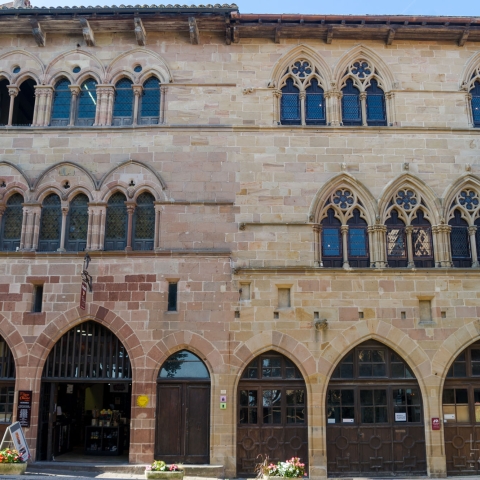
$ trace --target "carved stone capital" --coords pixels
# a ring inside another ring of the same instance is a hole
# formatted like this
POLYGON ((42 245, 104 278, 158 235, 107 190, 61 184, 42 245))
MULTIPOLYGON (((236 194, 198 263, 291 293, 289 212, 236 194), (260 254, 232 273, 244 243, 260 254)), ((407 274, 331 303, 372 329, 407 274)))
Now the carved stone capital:
POLYGON ((477 226, 470 226, 469 225, 468 230, 469 235, 475 235, 477 230, 477 226))
POLYGON ((143 85, 139 84, 133 84, 132 87, 134 95, 139 97, 140 96, 142 95, 143 91, 143 85))
POLYGON ((80 94, 81 88, 79 85, 69 85, 69 88, 72 96, 76 96, 75 97, 80 94))
POLYGON ((7 86, 10 97, 16 97, 18 94, 20 90, 18 86, 13 85, 9 85, 7 86))
POLYGON ((362 100, 365 100, 367 96, 366 92, 362 92, 359 94, 359 98, 362 100))
POLYGON ((274 97, 278 98, 282 97, 282 92, 283 91, 277 89, 273 90, 273 93, 274 97))
POLYGON ((349 228, 348 225, 342 225, 340 229, 342 234, 344 234, 348 233, 349 228))

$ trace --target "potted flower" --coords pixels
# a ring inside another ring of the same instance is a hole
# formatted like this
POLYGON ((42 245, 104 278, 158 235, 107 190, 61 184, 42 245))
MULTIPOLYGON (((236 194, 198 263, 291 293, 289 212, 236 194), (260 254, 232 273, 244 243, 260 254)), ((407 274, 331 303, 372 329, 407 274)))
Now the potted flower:
POLYGON ((279 462, 275 465, 269 461, 268 456, 265 456, 262 462, 256 465, 257 478, 270 479, 270 480, 278 478, 302 478, 308 476, 305 472, 305 464, 300 462, 300 458, 294 457, 284 462, 279 462))
POLYGON ((184 475, 184 471, 179 466, 174 464, 168 465, 163 461, 157 460, 150 465, 146 467, 145 471, 145 475, 146 479, 167 479, 172 480, 177 479, 182 480, 184 475))
POLYGON ((27 463, 23 461, 17 450, 7 448, 0 451, 0 475, 23 475, 25 472, 27 467, 27 463))

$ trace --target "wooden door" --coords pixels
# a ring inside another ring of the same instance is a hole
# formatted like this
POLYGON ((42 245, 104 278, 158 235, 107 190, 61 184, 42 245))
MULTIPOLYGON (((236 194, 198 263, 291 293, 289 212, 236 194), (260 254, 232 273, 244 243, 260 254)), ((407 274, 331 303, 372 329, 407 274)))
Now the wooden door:
POLYGON ((210 383, 202 382, 182 381, 178 382, 159 383, 157 389, 156 441, 155 446, 155 458, 163 460, 169 463, 209 464, 210 383))

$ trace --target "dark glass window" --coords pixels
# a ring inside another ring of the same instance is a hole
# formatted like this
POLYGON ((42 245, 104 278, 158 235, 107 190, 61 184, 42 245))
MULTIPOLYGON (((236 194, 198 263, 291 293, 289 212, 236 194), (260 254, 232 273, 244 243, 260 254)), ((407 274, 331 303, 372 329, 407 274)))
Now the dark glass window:
POLYGON ((8 124, 9 109, 10 103, 10 97, 8 89, 9 82, 5 79, 0 80, 0 126, 4 126, 8 124))
POLYGON ((350 389, 329 389, 327 395, 327 422, 330 424, 352 423, 355 418, 355 409, 354 390, 350 389))
POLYGON ((89 79, 82 84, 78 100, 77 115, 77 125, 84 126, 92 126, 95 120, 97 100, 96 89, 96 83, 93 79, 89 79))
POLYGON ((38 251, 43 252, 50 252, 55 251, 60 248, 60 239, 62 219, 61 204, 60 198, 55 194, 49 194, 43 202, 41 214, 39 238, 38 251))
POLYGON ((150 77, 143 85, 143 93, 141 101, 139 124, 158 124, 160 120, 160 83, 158 79, 154 77, 150 77))
POLYGON ((14 402, 14 397, 15 385, 9 386, 0 386, 0 423, 11 423, 12 421, 13 410, 14 402))
POLYGON ((447 378, 480 377, 480 343, 476 343, 466 349, 456 357, 447 374, 447 378))
POLYGON ((421 422, 421 400, 419 388, 400 388, 392 390, 395 419, 395 423, 400 416, 396 414, 405 414, 399 418, 406 418, 406 422, 421 422))
POLYGON ((474 127, 480 127, 480 82, 476 81, 473 88, 469 93, 472 95, 471 104, 474 127))
POLYGON ((194 378, 196 379, 203 378, 201 379, 210 378, 209 373, 204 363, 194 354, 186 350, 182 350, 170 356, 162 366, 159 374, 159 378, 167 378, 171 379, 178 378, 194 378))
POLYGON ((115 88, 115 98, 113 110, 113 118, 112 123, 114 126, 129 125, 133 124, 133 110, 134 96, 132 86, 132 81, 126 78, 123 78, 116 83, 115 88))
POLYGON ((434 263, 432 237, 431 226, 429 221, 424 217, 424 213, 422 210, 418 210, 417 215, 412 221, 413 230, 412 231, 413 255, 413 260, 417 268, 430 268, 435 266, 434 263))
POLYGON ((468 224, 465 220, 461 218, 461 213, 457 208, 454 212, 454 217, 450 219, 449 224, 452 228, 450 236, 450 242, 453 265, 456 267, 471 267, 472 263, 471 259, 469 235, 468 230, 468 224))
POLYGON ((477 228, 476 232, 475 233, 475 241, 477 249, 477 259, 480 259, 480 217, 479 217, 475 219, 474 224, 477 228))
POLYGON ((68 213, 66 229, 67 233, 66 238, 66 243, 65 247, 67 251, 83 251, 86 247, 88 224, 88 197, 84 194, 77 194, 70 203, 68 213))
POLYGON ((406 267, 408 262, 407 259, 407 251, 405 227, 404 222, 399 218, 398 211, 394 209, 391 213, 391 216, 385 221, 387 228, 386 236, 387 256, 387 262, 390 267, 406 267))
POLYGON ((341 223, 339 219, 335 217, 335 213, 333 209, 330 208, 327 213, 327 217, 323 219, 321 223, 322 227, 322 239, 321 243, 322 247, 322 262, 324 267, 339 268, 343 266, 343 253, 341 231, 341 223))
POLYGON ((299 89, 295 86, 292 78, 288 78, 285 85, 282 89, 281 106, 281 112, 280 116, 282 125, 300 125, 301 121, 300 104, 299 89))
POLYGON ((43 285, 36 285, 34 286, 33 295, 33 299, 32 312, 37 313, 38 313, 42 312, 43 300, 43 293, 44 289, 43 285))
POLYGON ((18 95, 14 98, 14 103, 12 121, 12 126, 30 126, 33 122, 35 99, 35 81, 31 79, 26 79, 20 86, 18 95))
POLYGON ((20 245, 23 216, 23 209, 22 204, 24 200, 22 195, 18 193, 14 193, 7 201, 5 210, 2 218, 1 241, 1 251, 15 251, 20 245))
POLYGON ((348 258, 350 267, 369 267, 368 236, 368 226, 365 220, 361 218, 359 209, 355 209, 353 212, 353 217, 346 222, 349 227, 348 234, 348 258))
POLYGON ((125 206, 126 198, 121 192, 117 192, 112 195, 108 201, 106 216, 106 226, 104 247, 106 251, 123 250, 126 248, 127 240, 127 235, 128 219, 126 205, 125 206))
POLYGON ((55 86, 55 90, 53 99, 51 119, 51 126, 68 126, 70 119, 71 93, 69 88, 70 82, 64 78, 57 82, 55 86))
POLYGON ((177 304, 178 284, 175 282, 170 282, 168 286, 168 305, 167 307, 168 311, 177 311, 177 304))
POLYGON ((155 216, 154 199, 153 195, 147 192, 144 192, 137 197, 136 206, 133 218, 133 250, 153 250, 154 246, 155 224, 155 216))
POLYGON ((350 126, 362 126, 361 110, 360 93, 358 89, 354 86, 353 80, 348 79, 345 86, 342 90, 342 121, 343 125, 350 126))
POLYGON ((306 88, 305 112, 306 116, 306 125, 325 125, 326 123, 325 109, 324 90, 318 85, 318 81, 316 79, 312 79, 310 86, 306 88))
POLYGON ((15 364, 12 352, 5 340, 0 336, 0 377, 3 381, 8 379, 12 380, 16 378, 15 364))
POLYGON ((258 356, 252 361, 243 372, 243 379, 285 379, 301 379, 302 377, 296 366, 288 359, 282 355, 272 352, 258 356))
POLYGON ((369 126, 386 126, 387 124, 384 91, 378 87, 378 82, 372 78, 370 86, 366 90, 367 95, 366 98, 366 104, 367 122, 369 126))

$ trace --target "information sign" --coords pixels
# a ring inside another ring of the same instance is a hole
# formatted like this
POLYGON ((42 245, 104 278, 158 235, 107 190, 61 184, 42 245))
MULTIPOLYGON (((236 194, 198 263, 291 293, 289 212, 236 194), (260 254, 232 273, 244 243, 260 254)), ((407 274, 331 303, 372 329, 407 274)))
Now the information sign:
POLYGON ((19 422, 22 427, 30 427, 31 416, 32 400, 32 391, 19 391, 17 411, 17 418, 19 422))
POLYGON ((440 418, 434 417, 436 418, 432 418, 432 430, 440 430, 441 428, 440 418))

